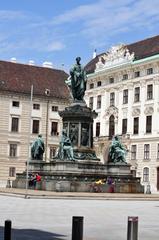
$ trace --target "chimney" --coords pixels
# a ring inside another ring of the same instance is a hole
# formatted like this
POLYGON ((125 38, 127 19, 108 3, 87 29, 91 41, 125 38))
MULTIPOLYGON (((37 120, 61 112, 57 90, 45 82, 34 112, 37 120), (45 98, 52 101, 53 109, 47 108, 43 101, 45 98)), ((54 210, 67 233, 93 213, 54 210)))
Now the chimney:
POLYGON ((97 53, 96 48, 93 53, 93 60, 97 55, 97 53))
POLYGON ((48 62, 46 61, 44 62, 43 62, 42 66, 47 68, 51 68, 52 70, 53 66, 52 62, 48 62))
POLYGON ((15 57, 12 57, 10 60, 11 62, 16 63, 17 61, 15 57))
POLYGON ((28 64, 31 65, 35 65, 35 61, 33 60, 29 60, 28 64))

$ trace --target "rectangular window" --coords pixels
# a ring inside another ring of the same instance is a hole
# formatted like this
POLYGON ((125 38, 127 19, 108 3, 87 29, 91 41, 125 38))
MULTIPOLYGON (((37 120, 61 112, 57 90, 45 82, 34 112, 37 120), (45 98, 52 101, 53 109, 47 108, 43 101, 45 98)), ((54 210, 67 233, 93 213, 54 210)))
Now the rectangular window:
POLYGON ((148 70, 147 68, 147 75, 153 74, 153 68, 149 68, 148 70))
POLYGON ((159 159, 159 144, 157 144, 157 159, 159 159))
POLYGON ((93 89, 94 87, 94 83, 91 83, 90 85, 90 89, 93 89))
POLYGON ((55 157, 57 148, 55 147, 50 147, 50 159, 53 159, 55 157))
POLYGON ((147 85, 147 100, 149 100, 153 98, 153 85, 151 84, 149 85, 147 85))
POLYGON ((90 97, 89 100, 89 106, 92 110, 93 108, 93 97, 90 97))
POLYGON ((97 122, 96 125, 96 137, 99 137, 100 133, 100 122, 97 122))
POLYGON ((33 120, 32 131, 33 134, 38 134, 39 132, 39 122, 40 124, 39 120, 33 120))
POLYGON ((9 167, 9 177, 15 177, 16 175, 16 168, 14 167, 9 167))
POLYGON ((124 89, 126 90, 123 90, 123 104, 127 104, 128 102, 128 89, 124 89))
POLYGON ((115 93, 113 92, 111 93, 110 94, 110 106, 114 106, 115 104, 115 93))
POLYGON ((140 87, 137 87, 133 90, 135 91, 134 94, 134 102, 139 102, 140 100, 140 87))
POLYGON ((112 77, 109 78, 109 82, 110 84, 114 83, 114 78, 112 77))
POLYGON ((101 85, 101 81, 98 81, 97 83, 97 87, 100 87, 101 85))
POLYGON ((19 118, 13 117, 12 118, 11 122, 12 120, 11 125, 11 131, 14 132, 18 132, 19 128, 18 130, 19 126, 19 118))
POLYGON ((134 76, 135 78, 140 77, 140 71, 136 71, 134 74, 134 76))
POLYGON ((144 159, 146 160, 150 159, 150 145, 148 144, 144 144, 144 159))
POLYGON ((151 133, 152 129, 152 116, 146 116, 146 133, 151 133))
POLYGON ((128 78, 128 74, 124 74, 123 76, 123 80, 127 80, 128 78))
POLYGON ((134 129, 133 133, 136 134, 140 133, 139 132, 139 117, 135 117, 134 120, 134 129))
POLYGON ((52 122, 51 127, 51 135, 53 136, 57 136, 59 134, 58 131, 58 122, 52 122))
POLYGON ((53 112, 57 112, 58 110, 58 106, 52 106, 52 110, 53 112))
POLYGON ((33 109, 36 110, 40 110, 40 104, 33 104, 33 109))
POLYGON ((97 96, 97 109, 100 109, 101 107, 101 95, 97 96))
POLYGON ((19 101, 12 101, 12 106, 15 107, 19 107, 19 101))
POLYGON ((136 159, 137 146, 136 145, 132 145, 131 148, 131 160, 136 160, 136 159))
POLYGON ((143 182, 149 182, 149 168, 147 167, 146 166, 143 170, 143 182))
POLYGON ((10 144, 9 155, 11 157, 17 157, 17 144, 10 144))
POLYGON ((127 132, 127 119, 122 119, 122 134, 126 134, 127 132))

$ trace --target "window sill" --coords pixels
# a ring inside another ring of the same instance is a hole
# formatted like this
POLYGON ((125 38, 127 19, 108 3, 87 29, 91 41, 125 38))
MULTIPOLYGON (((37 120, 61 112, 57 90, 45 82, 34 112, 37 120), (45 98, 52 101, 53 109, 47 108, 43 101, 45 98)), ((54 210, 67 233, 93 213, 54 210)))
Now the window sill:
POLYGON ((144 162, 148 162, 152 160, 150 159, 143 159, 144 162))

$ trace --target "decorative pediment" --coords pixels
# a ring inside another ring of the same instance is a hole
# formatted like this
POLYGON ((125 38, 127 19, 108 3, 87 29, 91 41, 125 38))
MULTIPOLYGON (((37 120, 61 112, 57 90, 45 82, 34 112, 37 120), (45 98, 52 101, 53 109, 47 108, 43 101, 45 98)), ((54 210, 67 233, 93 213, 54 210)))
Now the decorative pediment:
POLYGON ((132 115, 133 116, 139 116, 141 111, 140 110, 139 108, 135 108, 134 110, 133 108, 132 115))
POLYGON ((119 117, 118 116, 118 108, 115 107, 115 106, 111 106, 107 108, 105 112, 105 116, 109 116, 108 117, 112 115, 114 115, 115 118, 119 117))
POLYGON ((108 69, 115 66, 132 62, 134 59, 134 53, 130 54, 129 50, 128 49, 125 45, 121 44, 120 45, 114 46, 106 53, 101 56, 99 56, 98 61, 96 64, 96 68, 95 71, 98 71, 102 69, 108 69))
POLYGON ((154 108, 150 106, 148 107, 146 107, 144 111, 145 115, 149 115, 153 114, 154 110, 154 108))

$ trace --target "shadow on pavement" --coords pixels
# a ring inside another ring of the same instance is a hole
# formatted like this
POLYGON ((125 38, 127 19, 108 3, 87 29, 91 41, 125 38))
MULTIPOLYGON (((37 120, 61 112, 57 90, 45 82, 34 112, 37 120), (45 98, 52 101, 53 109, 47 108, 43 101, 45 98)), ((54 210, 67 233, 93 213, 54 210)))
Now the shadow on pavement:
MULTIPOLYGON (((55 233, 49 232, 33 229, 17 229, 13 228, 12 231, 12 240, 66 240, 66 235, 62 235, 55 233)), ((0 239, 3 240, 4 238, 4 227, 0 226, 0 239)))

